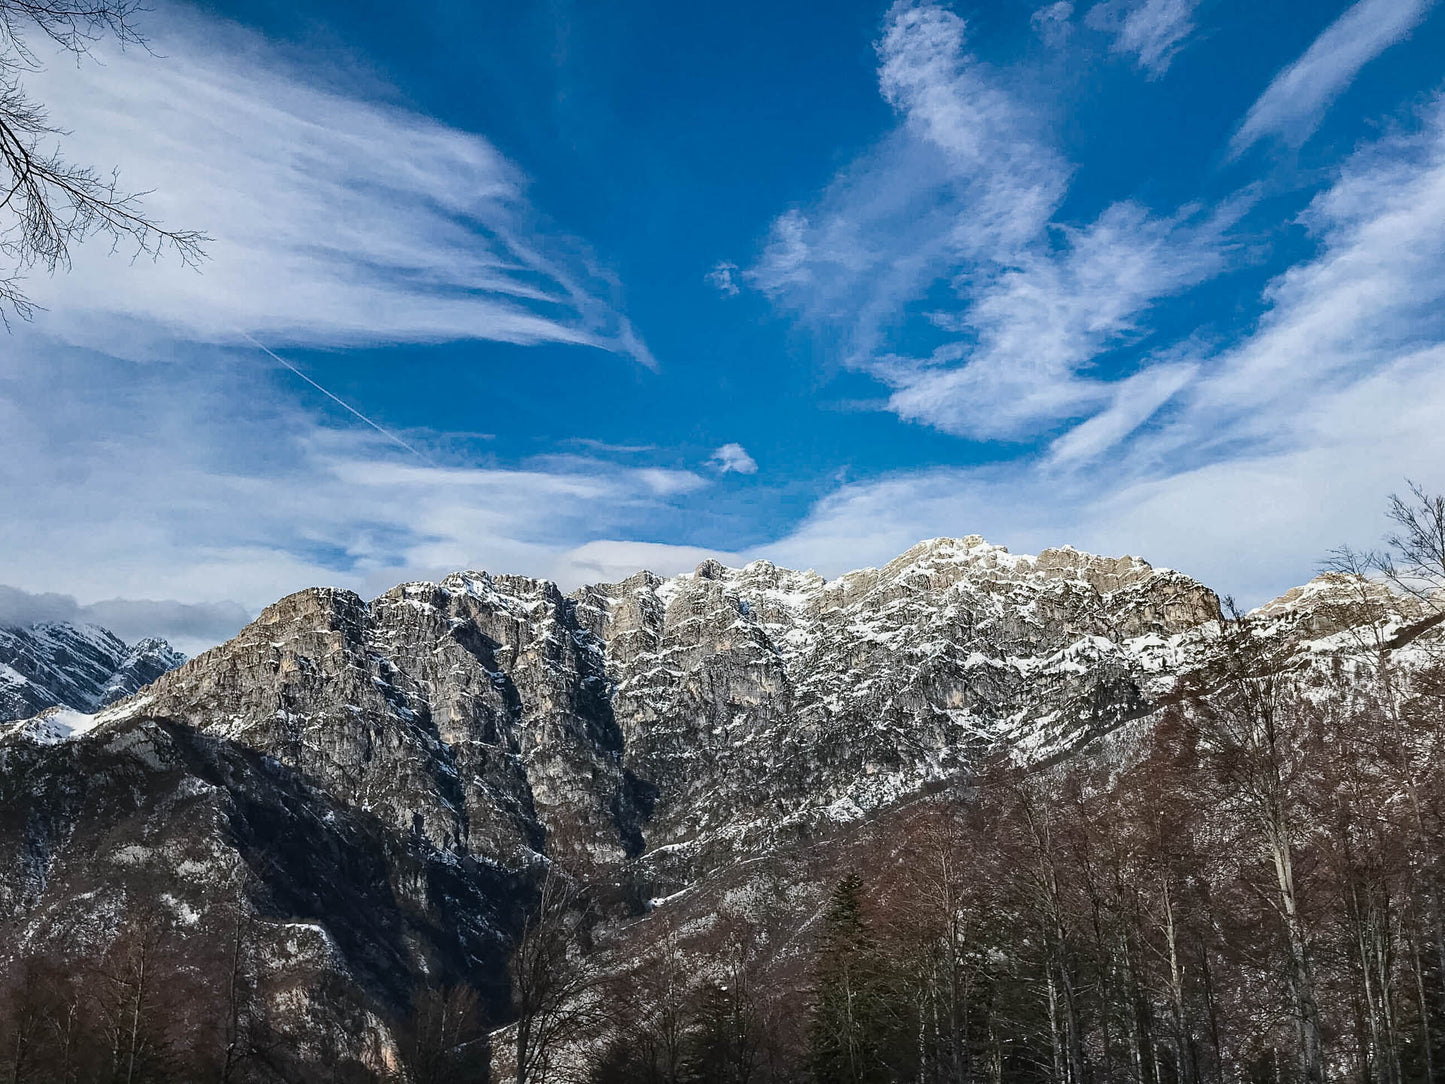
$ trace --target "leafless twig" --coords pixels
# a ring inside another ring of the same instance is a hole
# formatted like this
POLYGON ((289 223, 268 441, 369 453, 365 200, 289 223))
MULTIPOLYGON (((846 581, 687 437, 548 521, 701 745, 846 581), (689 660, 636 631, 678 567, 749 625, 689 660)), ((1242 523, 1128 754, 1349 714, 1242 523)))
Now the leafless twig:
POLYGON ((20 75, 37 69, 41 62, 27 40, 27 33, 37 33, 78 58, 88 54, 101 39, 112 36, 125 45, 146 47, 133 19, 143 8, 134 0, 0 0, 0 319, 8 328, 10 317, 29 318, 36 308, 20 287, 24 274, 38 266, 49 274, 71 266, 71 246, 95 234, 109 238, 112 248, 133 247, 133 256, 157 258, 169 251, 190 267, 204 260, 204 233, 167 228, 145 213, 142 201, 148 192, 125 192, 117 176, 66 161, 58 145, 68 133, 52 123, 44 107, 27 96, 20 75))

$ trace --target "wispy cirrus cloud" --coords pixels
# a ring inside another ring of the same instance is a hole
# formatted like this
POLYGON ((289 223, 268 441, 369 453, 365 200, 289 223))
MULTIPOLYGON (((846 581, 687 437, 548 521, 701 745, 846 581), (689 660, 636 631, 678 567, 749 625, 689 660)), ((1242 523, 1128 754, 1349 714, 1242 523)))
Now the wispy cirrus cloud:
MULTIPOLYGON (((278 368, 305 375, 269 348, 467 340, 588 346, 654 365, 650 353, 618 305, 616 284, 587 250, 532 206, 525 174, 483 137, 299 74, 254 33, 168 4, 146 20, 156 56, 100 49, 97 60, 34 74, 27 83, 67 129, 66 154, 82 162, 115 163, 128 190, 154 188, 146 207, 163 222, 203 228, 214 236, 203 272, 81 245, 71 273, 27 284, 47 312, 9 338, 0 357, 0 547, 12 614, 46 613, 108 623, 124 636, 164 635, 191 652, 217 640, 285 591, 327 582, 375 593, 404 578, 472 566, 572 578, 583 567, 568 555, 602 536, 618 536, 667 515, 670 503, 709 484, 696 471, 611 461, 599 445, 588 454, 496 460, 488 454, 447 455, 445 434, 385 430, 339 397, 345 416, 278 368)), ((613 550, 607 568, 625 564, 624 550, 613 550)))
POLYGON ((1384 495, 1401 489, 1407 470, 1438 491, 1444 485, 1445 433, 1438 424, 1445 402, 1438 377, 1445 350, 1391 364, 1364 381, 1304 401, 1305 423, 1284 416, 1272 442, 1253 442, 1240 455, 1218 458, 1191 470, 1176 459, 1167 467, 1109 461, 1106 471, 1057 473, 1030 462, 906 471, 841 487, 819 502, 795 531, 752 554, 834 575, 861 565, 880 565, 921 538, 979 533, 1020 553, 1066 544, 1100 554, 1139 554, 1158 566, 1178 568, 1248 606, 1258 605, 1313 576, 1329 548, 1342 543, 1376 547, 1385 531, 1384 495))
POLYGON ((1107 385, 1108 406, 1053 441, 1048 452, 1048 463, 1053 466, 1092 462, 1132 434, 1197 377, 1200 367, 1194 363, 1178 362, 1152 365, 1129 377, 1107 385))
POLYGON ((889 358, 874 368, 895 389, 888 402, 898 416, 962 436, 1009 439, 1026 437, 1059 420, 1090 413, 1132 389, 1084 375, 1099 353, 1141 330, 1141 318, 1153 302, 1184 290, 1223 270, 1228 255, 1224 234, 1236 215, 1233 209, 1206 215, 1194 209, 1166 219, 1155 216, 1136 204, 1115 203, 1084 228, 1058 228, 1063 248, 1028 252, 1013 266, 968 289, 968 307, 956 318, 969 336, 943 345, 925 359, 889 358))
POLYGON ((1289 145, 1300 146, 1312 135, 1330 104, 1352 81, 1366 64, 1408 35, 1423 19, 1435 0, 1358 0, 1316 38, 1304 54, 1276 75, 1262 95, 1254 103, 1231 142, 1231 154, 1238 156, 1259 141, 1274 137, 1289 145))
MULTIPOLYGON (((619 542, 599 550, 593 543, 645 532, 665 535, 676 500, 709 484, 692 470, 617 462, 601 453, 545 456, 510 462, 448 459, 425 432, 405 432, 408 442, 433 451, 435 463, 416 458, 365 427, 339 427, 295 403, 279 368, 261 369, 247 354, 202 346, 164 362, 105 357, 20 329, 0 364, 0 504, 11 511, 0 519, 5 582, 33 597, 63 590, 83 619, 117 622, 123 635, 165 635, 190 651, 220 638, 240 613, 251 613, 290 590, 331 583, 375 594, 406 578, 438 577, 468 567, 553 577, 575 587, 595 564, 612 572, 667 557, 672 548, 661 544, 630 551, 619 542), (185 605, 141 601, 179 598, 185 605)), ((668 566, 696 565, 700 548, 684 545, 668 566)))
POLYGON ((903 310, 939 280, 950 278, 967 263, 1006 264, 1037 238, 1063 197, 1071 169, 1049 142, 1040 119, 1014 99, 966 49, 964 20, 937 5, 903 2, 891 8, 878 49, 880 92, 899 114, 898 128, 838 175, 810 208, 794 208, 776 218, 760 260, 746 273, 749 282, 819 332, 840 327, 838 347, 848 362, 865 366, 903 310))
POLYGON ((1300 389, 1354 379, 1445 339, 1445 175, 1445 97, 1437 96, 1421 113, 1415 126, 1362 147, 1342 165, 1334 182, 1313 199, 1299 220, 1317 240, 1318 253, 1291 267, 1271 283, 1263 298, 1269 307, 1254 334, 1216 360, 1212 374, 1193 395, 1200 411, 1216 416, 1258 417, 1294 401, 1300 389))
POLYGON ((977 532, 1026 550, 1066 542, 1100 552, 1135 552, 1184 570, 1254 605, 1308 577, 1326 548, 1341 543, 1376 545, 1385 523, 1361 515, 1410 476, 1437 490, 1445 487, 1445 381, 1445 141, 1445 98, 1437 98, 1421 114, 1416 125, 1357 150, 1301 218, 1316 240, 1317 250, 1272 280, 1261 297, 1265 315, 1238 343, 1214 351, 1184 345, 1168 359, 1115 386, 1111 405, 1057 440, 1045 454, 977 467, 909 471, 842 487, 819 503, 798 530, 763 551, 780 560, 809 560, 830 573, 862 560, 880 562, 917 537, 977 532), (1150 426, 1125 442, 1121 437, 1158 411, 1150 426))
POLYGON ((207 230, 214 238, 200 274, 166 260, 128 265, 127 254, 81 245, 70 274, 28 283, 29 292, 51 312, 41 325, 60 337, 104 343, 117 317, 153 325, 160 335, 229 342, 246 331, 274 345, 481 339, 513 343, 575 343, 627 354, 650 366, 651 355, 616 303, 616 286, 581 244, 547 221, 528 200, 526 176, 486 139, 397 107, 309 83, 249 31, 167 5, 148 20, 156 55, 99 46, 96 61, 57 62, 26 81, 69 134, 66 153, 77 161, 117 165, 128 190, 151 190, 146 207, 165 223, 207 230))
MULTIPOLYGON (((1089 417, 1123 395, 1138 413, 1143 382, 1117 388, 1089 372, 1099 354, 1144 334, 1150 306, 1216 275, 1228 265, 1228 232, 1245 205, 1240 200, 1212 210, 1191 207, 1163 216, 1129 200, 1116 203, 1082 226, 1054 220, 1068 189, 1072 168, 1055 148, 1043 120, 1011 91, 999 74, 967 53, 964 20, 934 3, 898 3, 891 9, 878 47, 880 92, 899 114, 899 128, 837 176, 812 207, 792 209, 777 218, 749 281, 836 348, 844 363, 876 376, 892 389, 887 406, 900 417, 958 435, 983 439, 1024 440, 1062 421, 1089 417), (899 350, 898 341, 933 340, 927 352, 899 350), (920 330, 919 308, 926 305, 929 327, 920 330)), ((1131 412, 1118 408, 1114 424, 1131 412)))
MULTIPOLYGON (((103 252, 82 251, 74 276, 37 285, 52 313, 0 354, 0 531, 7 581, 30 593, 65 590, 86 613, 104 599, 182 599, 184 606, 255 609, 289 589, 326 581, 370 592, 469 565, 552 576, 567 584, 619 578, 640 566, 675 572, 713 555, 685 508, 747 450, 685 469, 650 445, 574 441, 569 455, 507 457, 506 442, 449 456, 445 434, 400 432, 421 458, 307 410, 263 355, 241 356, 216 346, 248 331, 275 347, 468 338, 582 344, 649 361, 605 270, 531 203, 525 174, 481 137, 300 77, 245 33, 163 9, 162 58, 112 58, 71 86, 36 84, 77 134, 77 157, 121 164, 130 187, 158 186, 150 204, 167 221, 217 233, 213 264, 201 277, 168 265, 119 268, 103 252)), ((900 2, 890 9, 878 43, 878 90, 895 112, 894 128, 811 198, 776 216, 751 267, 714 266, 713 287, 760 289, 841 361, 886 383, 884 406, 902 419, 993 444, 993 465, 910 470, 840 486, 779 542, 750 553, 831 571, 889 558, 924 535, 978 531, 1023 549, 1068 542, 1174 563, 1252 601, 1298 580, 1323 540, 1375 540, 1359 513, 1411 472, 1432 485, 1441 447, 1445 188, 1439 108, 1412 134, 1385 139, 1355 156, 1301 220, 1315 249, 1234 311, 1262 312, 1235 344, 1160 335, 1156 310, 1234 265, 1237 205, 1180 207, 1071 189, 1075 171, 1054 135, 1045 89, 973 55, 963 20, 940 3, 900 2)), ((1118 56, 1158 75, 1192 38, 1195 4, 1141 0, 1093 7, 1118 56)), ((1050 4, 1039 28, 1061 47, 1097 47, 1080 26, 1087 5, 1050 4)), ((176 635, 187 615, 153 608, 149 632, 176 635)), ((765 535, 751 523, 721 543, 765 535)))
POLYGON ((1056 0, 1037 9, 1032 13, 1030 20, 1031 27, 1048 46, 1057 47, 1065 42, 1073 29, 1072 18, 1074 11, 1074 6, 1071 0, 1056 0))
MULTIPOLYGON (((746 556, 765 556, 784 564, 815 567, 829 576, 863 565, 881 565, 921 538, 979 533, 1020 553, 1066 544, 1101 554, 1139 554, 1158 566, 1177 568, 1254 607, 1313 576, 1329 548, 1344 543, 1373 548, 1385 533, 1384 495, 1402 489, 1407 473, 1437 491, 1445 487, 1444 389, 1439 379, 1445 348, 1437 347, 1396 358, 1358 380, 1301 394, 1289 413, 1271 418, 1276 428, 1265 440, 1260 433, 1231 427, 1221 434, 1242 442, 1236 454, 1190 464, 1182 457, 1150 465, 1140 455, 1108 462, 1106 470, 1059 472, 1037 461, 906 471, 842 486, 817 503, 796 530, 746 556)), ((1159 444, 1188 439, 1187 431, 1165 429, 1159 444)), ((1206 424, 1206 417, 1193 415, 1192 425, 1206 424)))
POLYGON ((1140 68, 1152 77, 1162 76, 1195 29, 1193 17, 1200 0, 1107 0, 1094 5, 1084 18, 1089 27, 1112 34, 1111 51, 1132 56, 1140 68))

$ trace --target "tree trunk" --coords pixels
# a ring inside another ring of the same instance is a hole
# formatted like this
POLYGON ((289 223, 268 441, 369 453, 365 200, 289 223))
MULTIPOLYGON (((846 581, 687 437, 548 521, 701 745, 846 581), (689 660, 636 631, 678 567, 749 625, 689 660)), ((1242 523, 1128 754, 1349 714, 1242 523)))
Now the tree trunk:
POLYGON ((1299 1039, 1299 1058, 1302 1077, 1306 1084, 1321 1084, 1324 1080, 1324 1064, 1319 1010, 1315 983, 1306 934, 1299 911, 1293 870, 1291 837, 1277 793, 1270 797, 1268 835, 1277 878, 1281 911, 1285 921, 1290 961, 1290 984, 1295 1006, 1299 1039))

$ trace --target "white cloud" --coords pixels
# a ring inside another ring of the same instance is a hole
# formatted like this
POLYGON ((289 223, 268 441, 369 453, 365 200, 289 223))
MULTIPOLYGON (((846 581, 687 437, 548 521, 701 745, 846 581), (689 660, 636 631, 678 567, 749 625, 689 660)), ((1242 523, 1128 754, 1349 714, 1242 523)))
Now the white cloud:
POLYGON ((657 446, 653 444, 623 444, 604 441, 593 438, 574 437, 568 439, 566 443, 593 451, 625 455, 632 455, 655 451, 657 446))
POLYGON ((1383 498, 1411 476, 1438 492, 1445 484, 1445 229, 1445 99, 1425 110, 1417 133, 1392 136, 1357 152, 1303 218, 1318 240, 1317 252, 1276 278, 1265 291, 1266 314, 1240 343, 1211 356, 1189 348, 1111 389, 1110 405, 1054 444, 1050 455, 981 467, 910 472, 842 487, 817 505, 798 530, 761 552, 835 573, 861 561, 882 562, 918 537, 976 532, 1024 551, 1067 542, 1099 552, 1132 552, 1185 571, 1254 605, 1313 575, 1315 562, 1334 544, 1376 545, 1384 531, 1383 498), (1140 420, 1159 411, 1154 424, 1134 433, 1140 420), (1113 449, 1105 466, 1096 461, 1103 449, 1113 449))
POLYGON ((765 556, 793 567, 814 567, 831 576, 861 565, 880 565, 922 538, 978 533, 1019 553, 1066 544, 1102 554, 1138 554, 1158 566, 1178 568, 1248 606, 1257 605, 1312 577, 1329 549, 1343 542, 1366 548, 1379 545, 1386 528, 1385 495, 1403 489, 1405 476, 1417 477, 1434 491, 1445 490, 1445 390, 1440 380, 1445 351, 1439 348, 1402 359, 1364 380, 1308 399, 1296 416, 1279 417, 1273 441, 1249 439, 1245 451, 1196 467, 1147 467, 1136 459, 1085 472, 1059 472, 1040 462, 908 472, 842 487, 817 504, 797 531, 746 556, 765 556))
POLYGON ((746 475, 756 474, 758 467, 756 462, 741 444, 730 442, 716 449, 709 461, 721 473, 735 472, 746 475))
POLYGON ((1044 42, 1051 47, 1058 47, 1067 39, 1072 28, 1071 20, 1074 12, 1074 7, 1070 0, 1059 0, 1034 10, 1030 20, 1031 26, 1044 42))
POLYGON ((1270 308, 1253 336, 1220 359, 1215 373, 1197 391, 1198 410, 1220 416, 1294 408, 1301 388, 1369 372, 1424 343, 1445 339, 1445 112, 1445 98, 1437 98, 1425 109, 1417 132, 1391 136, 1360 150, 1343 166, 1336 181, 1312 201, 1300 220, 1319 241, 1318 255, 1287 270, 1266 291, 1270 308))
POLYGON ((721 261, 705 276, 707 281, 722 294, 729 297, 736 296, 740 293, 740 287, 737 282, 739 267, 734 263, 726 261, 721 261))
POLYGON ((112 625, 121 635, 163 634, 192 652, 232 631, 242 618, 290 590, 328 582, 374 594, 403 579, 475 567, 568 577, 583 566, 589 541, 646 529, 708 481, 696 472, 611 462, 596 454, 452 465, 437 434, 410 432, 398 436, 414 456, 342 416, 339 429, 298 406, 295 382, 252 346, 233 349, 250 333, 270 346, 479 339, 586 345, 653 362, 615 302, 616 287, 578 241, 568 238, 530 205, 523 173, 482 137, 300 77, 249 31, 166 6, 146 21, 157 56, 102 49, 99 60, 27 76, 28 86, 69 130, 65 151, 76 161, 118 165, 129 189, 155 189, 146 207, 167 224, 203 228, 215 236, 203 274, 81 245, 71 273, 27 284, 48 312, 10 337, 0 355, 0 549, 14 614, 49 609, 112 625))
POLYGON ((558 342, 591 345, 653 363, 639 337, 613 304, 614 288, 580 244, 557 233, 528 202, 524 174, 484 138, 397 108, 311 85, 293 72, 251 32, 169 6, 147 20, 156 55, 101 46, 97 62, 64 63, 27 77, 27 85, 67 130, 66 154, 76 161, 117 167, 128 190, 152 190, 146 208, 168 225, 202 229, 215 236, 200 274, 167 260, 129 265, 127 252, 109 254, 104 245, 80 246, 71 273, 26 284, 50 313, 42 325, 59 336, 105 345, 117 316, 152 322, 168 333, 206 341, 232 341, 247 331, 271 345, 480 338, 515 343, 558 342))
MULTIPOLYGON (((434 577, 467 565, 551 576, 566 584, 619 578, 643 565, 677 572, 716 552, 699 546, 626 541, 677 530, 676 504, 707 484, 704 473, 607 459, 648 450, 577 442, 584 453, 508 464, 426 465, 364 432, 332 428, 299 409, 256 361, 195 343, 251 329, 277 340, 322 343, 463 336, 580 342, 647 357, 580 249, 537 222, 518 173, 483 140, 392 110, 308 89, 248 49, 162 44, 161 82, 122 59, 81 79, 101 100, 60 92, 61 120, 77 128, 85 157, 120 162, 166 220, 220 230, 215 265, 200 278, 165 264, 117 273, 103 254, 87 249, 73 277, 44 284, 53 317, 11 339, 0 361, 0 545, 7 580, 24 592, 68 591, 83 609, 107 599, 177 599, 206 613, 258 608, 288 590, 327 581, 375 593, 406 577, 434 577), (125 119, 154 108, 177 124, 178 141, 125 119), (195 191, 213 192, 222 214, 196 216, 195 191), (246 203, 250 186, 275 195, 275 207, 246 203), (180 145, 193 138, 203 154, 188 161, 180 145)), ((1255 601, 1308 575, 1311 556, 1335 540, 1371 543, 1379 532, 1363 514, 1409 473, 1441 489, 1445 358, 1445 107, 1435 106, 1418 135, 1391 138, 1358 154, 1303 218, 1319 250, 1270 285, 1266 315, 1239 346, 1211 354, 1190 344, 1153 351, 1127 379, 1102 380, 1092 367, 1103 350, 1145 344, 1151 305, 1227 267, 1232 211, 1159 213, 1122 201, 1080 225, 1055 222, 1071 173, 1040 120, 997 72, 966 54, 962 20, 937 6, 902 3, 892 8, 879 49, 881 91, 898 112, 898 128, 836 177, 818 200, 778 216, 762 258, 742 276, 835 345, 840 357, 889 381, 898 414, 964 436, 1020 437, 1082 419, 1035 459, 980 468, 920 471, 841 486, 766 555, 830 572, 891 557, 925 535, 979 531, 1024 550, 1067 541, 1100 551, 1136 550, 1255 601), (887 356, 882 347, 927 297, 940 347, 915 358, 887 356)), ((745 448, 728 443, 710 461, 717 471, 757 471, 745 448)), ((428 433, 401 434, 433 455, 428 433)))
POLYGON ((908 305, 966 265, 1008 263, 1042 231, 1066 190, 1069 168, 1043 136, 1039 120, 999 86, 988 70, 965 52, 965 25, 959 17, 933 4, 898 3, 891 9, 878 47, 880 91, 899 114, 899 128, 837 175, 811 208, 794 208, 776 218, 763 254, 746 279, 833 344, 846 362, 865 367, 908 305))
POLYGON ((1276 452, 1253 445, 1250 452, 1191 469, 1142 472, 1113 463, 1090 474, 1057 474, 1038 464, 912 472, 841 488, 817 505, 796 532, 752 554, 834 575, 861 565, 880 565, 921 538, 978 533, 1019 553, 1065 544, 1104 554, 1136 553, 1158 566, 1177 568, 1253 607, 1310 578, 1328 549, 1342 543, 1376 547, 1385 531, 1384 495, 1402 489, 1406 473, 1419 477, 1436 491, 1445 489, 1445 426, 1445 394, 1438 377, 1445 353, 1437 350, 1309 405, 1314 424, 1300 428, 1283 419, 1276 452))
MULTIPOLYGON (((1065 542, 1104 552, 1130 551, 1178 567, 1253 604, 1309 576, 1313 559, 1335 541, 1370 545, 1384 526, 1369 514, 1408 475, 1445 489, 1445 230, 1445 102, 1436 101, 1415 130, 1359 150, 1302 217, 1318 249, 1269 284, 1266 314, 1240 344, 1211 355, 1185 344, 1128 380, 1101 386, 1092 417, 1037 459, 979 468, 923 471, 845 485, 823 500, 796 531, 753 554, 829 572, 886 560, 922 537, 976 531, 1025 551, 1065 542)), ((398 453, 373 434, 322 427, 276 392, 263 371, 207 348, 207 365, 139 363, 95 356, 22 328, 0 361, 0 508, 0 552, 7 554, 6 580, 31 593, 64 589, 84 605, 119 596, 260 606, 289 589, 327 581, 379 592, 398 580, 471 566, 548 575, 570 582, 621 577, 638 565, 689 568, 710 550, 619 541, 665 534, 672 500, 702 484, 698 474, 573 455, 513 466, 432 467, 398 453)), ((1037 322, 1059 373, 1090 352, 1095 337, 1127 334, 1152 283, 1186 281, 1215 256, 1216 221, 1195 215, 1161 220, 1126 206, 1088 228, 1072 231, 1049 260, 1033 255, 994 279, 999 329, 1037 322), (1092 283, 1119 283, 1125 301, 1113 307, 1094 297, 1092 283)))
MULTIPOLYGON (((0 361, 0 508, 0 552, 5 555, 4 579, 26 593, 65 591, 83 608, 112 599, 172 599, 225 611, 227 603, 253 612, 289 591, 327 582, 375 594, 406 578, 432 578, 466 567, 567 578, 582 568, 575 551, 594 540, 645 532, 661 534, 672 521, 674 502, 707 483, 695 472, 617 463, 587 455, 558 456, 512 464, 429 465, 363 428, 333 429, 294 404, 279 369, 258 367, 250 355, 191 346, 170 362, 134 362, 58 344, 22 327, 0 361)), ((192 649, 198 634, 184 613, 156 613, 148 632, 171 636, 192 649)), ((425 433, 407 432, 407 439, 440 458, 425 433)))
POLYGON ((893 6, 879 49, 881 93, 903 118, 912 135, 941 151, 950 166, 951 179, 969 208, 969 214, 954 221, 951 239, 955 252, 991 258, 1031 240, 1061 199, 1068 169, 1057 154, 1040 136, 1038 120, 991 78, 987 69, 965 52, 965 23, 954 14, 934 5, 901 1, 893 6))
POLYGON ((1092 7, 1084 19, 1089 27, 1114 34, 1112 51, 1132 55, 1139 67, 1154 77, 1162 75, 1195 28, 1192 16, 1200 0, 1107 0, 1092 7))
POLYGON ((235 602, 184 603, 172 600, 128 599, 106 599, 83 606, 71 595, 29 592, 0 584, 0 626, 25 626, 44 621, 60 621, 97 624, 108 629, 129 643, 151 636, 163 636, 175 646, 188 653, 203 649, 231 636, 250 620, 251 613, 235 602))
MULTIPOLYGON (((1129 200, 1116 203, 1082 226, 1054 222, 1072 171, 1053 145, 1037 112, 1009 90, 1001 74, 967 54, 963 19, 932 3, 898 3, 891 8, 878 49, 880 90, 899 115, 899 128, 836 177, 813 206, 780 214, 749 281, 798 318, 847 364, 877 377, 892 388, 886 407, 904 419, 975 439, 1026 440, 1064 421, 1085 418, 1130 394, 1089 371, 1100 354, 1148 335, 1147 315, 1156 301, 1188 290, 1228 266, 1228 233, 1245 205, 1235 200, 1210 213, 1192 207, 1161 216, 1129 200), (924 341, 931 347, 917 357, 888 350, 893 341, 924 341), (913 335, 925 297, 933 327, 913 335)), ((1119 426, 1122 406, 1092 434, 1119 426)), ((1135 414, 1142 402, 1135 383, 1129 401, 1135 414)))
POLYGON ((713 559, 734 567, 744 562, 737 553, 690 546, 619 540, 595 540, 559 555, 555 564, 554 578, 566 586, 618 582, 643 569, 665 577, 691 571, 705 560, 713 559))
POLYGON ((1435 0, 1358 0, 1326 29, 1297 60, 1281 71, 1251 108, 1231 143, 1231 152, 1237 156, 1262 139, 1276 137, 1291 145, 1302 145, 1314 131, 1331 102, 1350 84, 1363 66, 1403 38, 1420 22, 1435 0))
MULTIPOLYGON (((844 359, 890 384, 889 408, 903 418, 975 439, 1016 440, 1075 424, 1034 455, 978 467, 906 472, 839 487, 790 535, 758 553, 836 573, 862 560, 885 561, 920 537, 977 531, 1025 550, 1066 542, 1103 551, 1140 551, 1256 602, 1309 576, 1319 552, 1338 542, 1375 543, 1384 524, 1371 515, 1408 473, 1440 488, 1445 390, 1439 379, 1445 327, 1445 103, 1430 106, 1416 135, 1391 136, 1359 151, 1301 217, 1317 250, 1268 284, 1257 324, 1232 347, 1151 341, 1150 309, 1230 267, 1234 225, 1250 206, 1247 194, 1215 209, 1158 214, 1132 202, 1115 203, 1083 226, 1055 222, 1070 171, 995 72, 965 55, 961 19, 925 4, 893 8, 880 52, 884 94, 900 113, 900 129, 839 175, 816 203, 781 215, 752 280, 813 329, 837 320, 850 330, 835 346, 844 359), (908 321, 926 304, 937 344, 917 357, 889 355, 884 344, 923 338, 908 321), (1129 348, 1130 376, 1106 379, 1093 368, 1106 351, 1129 348), (946 283, 958 302, 938 301, 946 283)), ((1161 72, 1192 30, 1193 3, 1097 4, 1089 16, 1149 71, 1161 72)), ((1373 27, 1382 39, 1398 32, 1396 23, 1373 27)))
POLYGON ((1162 364, 1147 368, 1131 377, 1109 384, 1111 401, 1109 406, 1055 440, 1050 449, 1049 460, 1054 465, 1071 464, 1095 459, 1133 433, 1181 390, 1193 380, 1198 372, 1198 366, 1190 364, 1162 364))
POLYGON ((655 496, 664 497, 694 492, 707 486, 707 481, 693 472, 659 468, 638 468, 635 473, 636 478, 655 496))
POLYGON ((897 308, 965 259, 1006 259, 1037 235, 1064 194, 1069 168, 1042 136, 1040 121, 997 84, 987 68, 966 53, 964 20, 936 5, 899 2, 891 8, 878 49, 880 92, 900 116, 900 128, 835 178, 813 208, 788 210, 774 222, 769 242, 748 279, 783 306, 814 322, 849 319, 854 353, 864 353, 875 340, 878 325, 895 318, 897 308))
POLYGON ((1224 232, 1233 219, 1234 211, 1201 218, 1196 212, 1162 220, 1133 203, 1113 204, 1085 228, 1060 230, 1064 243, 1060 249, 1027 253, 1008 269, 971 287, 971 303, 961 319, 972 336, 940 346, 929 359, 889 359, 874 370, 895 388, 889 404, 899 416, 963 436, 1010 439, 1028 435, 1057 420, 1090 412, 1128 392, 1083 374, 1097 354, 1140 331, 1140 319, 1154 301, 1181 292, 1223 269, 1226 257, 1224 232))

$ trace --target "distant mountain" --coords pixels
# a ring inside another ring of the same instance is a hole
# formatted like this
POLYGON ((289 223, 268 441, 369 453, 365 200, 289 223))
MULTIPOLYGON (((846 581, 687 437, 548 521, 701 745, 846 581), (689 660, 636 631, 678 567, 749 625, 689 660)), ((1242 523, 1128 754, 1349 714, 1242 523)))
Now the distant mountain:
POLYGON ((131 694, 185 661, 185 656, 161 639, 145 638, 130 646, 100 625, 46 622, 23 628, 0 628, 0 721, 27 718, 54 706, 89 713, 131 694))

